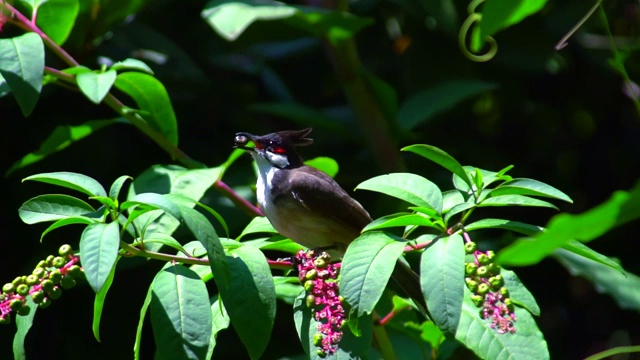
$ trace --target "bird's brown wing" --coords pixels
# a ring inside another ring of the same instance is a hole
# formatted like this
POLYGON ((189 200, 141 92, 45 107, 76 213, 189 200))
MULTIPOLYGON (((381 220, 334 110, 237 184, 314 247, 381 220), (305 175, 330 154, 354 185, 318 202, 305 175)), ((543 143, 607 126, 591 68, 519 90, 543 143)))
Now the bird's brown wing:
MULTIPOLYGON (((273 179, 272 185, 281 184, 287 188, 277 189, 274 193, 283 195, 290 192, 301 204, 311 211, 323 217, 330 218, 346 227, 351 228, 358 233, 368 224, 372 221, 367 211, 331 178, 324 172, 308 166, 303 166, 293 170, 277 172, 279 175, 288 179, 273 179)), ((274 203, 279 202, 276 196, 274 203)))

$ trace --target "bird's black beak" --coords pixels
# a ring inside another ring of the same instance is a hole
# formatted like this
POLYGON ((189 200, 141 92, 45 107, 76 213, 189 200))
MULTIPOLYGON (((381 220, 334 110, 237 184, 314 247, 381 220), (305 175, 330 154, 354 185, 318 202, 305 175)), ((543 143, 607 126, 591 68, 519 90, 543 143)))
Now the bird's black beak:
POLYGON ((236 148, 249 151, 254 151, 258 145, 254 140, 254 135, 251 134, 246 132, 238 132, 240 133, 236 133, 236 135, 234 139, 234 146, 232 147, 236 148), (254 147, 252 147, 246 146, 250 143, 248 142, 252 142, 254 143, 254 147))

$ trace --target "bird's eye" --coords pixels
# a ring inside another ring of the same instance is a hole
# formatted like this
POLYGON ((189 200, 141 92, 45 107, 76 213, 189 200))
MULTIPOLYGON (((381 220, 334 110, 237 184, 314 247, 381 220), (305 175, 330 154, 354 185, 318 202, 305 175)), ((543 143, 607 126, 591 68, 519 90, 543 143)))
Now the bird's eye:
POLYGON ((272 152, 276 154, 280 154, 281 155, 286 153, 286 149, 284 147, 280 146, 273 146, 270 148, 271 152, 272 152))
POLYGON ((236 145, 245 145, 248 143, 248 139, 246 136, 242 135, 239 135, 235 137, 234 141, 236 145))

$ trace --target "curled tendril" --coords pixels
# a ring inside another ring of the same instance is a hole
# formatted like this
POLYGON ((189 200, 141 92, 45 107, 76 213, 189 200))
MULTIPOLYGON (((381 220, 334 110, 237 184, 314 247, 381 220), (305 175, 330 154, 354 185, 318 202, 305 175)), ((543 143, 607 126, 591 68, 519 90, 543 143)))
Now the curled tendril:
POLYGON ((472 52, 467 46, 466 38, 470 31, 472 26, 476 25, 482 20, 482 15, 476 12, 476 8, 486 0, 473 0, 467 7, 469 15, 463 23, 460 29, 459 36, 459 45, 463 55, 473 61, 480 62, 485 62, 490 60, 497 54, 497 43, 491 36, 487 36, 483 39, 489 46, 489 50, 484 54, 479 55, 472 52))

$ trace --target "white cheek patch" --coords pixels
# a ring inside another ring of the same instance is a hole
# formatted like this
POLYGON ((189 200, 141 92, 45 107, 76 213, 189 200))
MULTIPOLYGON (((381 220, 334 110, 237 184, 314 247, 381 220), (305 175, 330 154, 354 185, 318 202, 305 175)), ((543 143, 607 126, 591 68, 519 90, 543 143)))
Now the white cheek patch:
POLYGON ((273 164, 280 168, 284 168, 289 165, 289 163, 286 156, 278 154, 273 153, 268 151, 266 151, 266 156, 269 161, 273 164))

